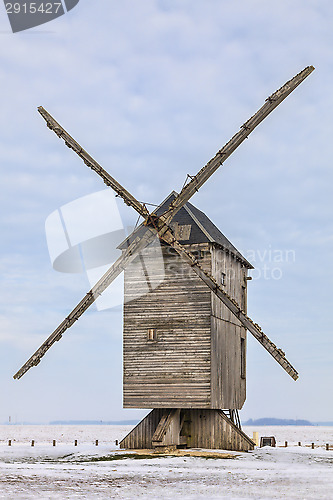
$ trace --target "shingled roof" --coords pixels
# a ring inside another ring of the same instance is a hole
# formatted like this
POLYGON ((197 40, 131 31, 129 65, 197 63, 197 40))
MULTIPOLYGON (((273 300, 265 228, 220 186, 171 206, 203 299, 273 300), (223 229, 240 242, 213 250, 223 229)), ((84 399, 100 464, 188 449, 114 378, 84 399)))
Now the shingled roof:
MULTIPOLYGON (((185 240, 179 239, 180 243, 188 245, 202 243, 214 243, 223 249, 227 251, 237 259, 241 261, 246 268, 253 269, 253 267, 232 244, 205 214, 193 205, 188 202, 178 211, 172 220, 171 226, 176 223, 180 226, 191 226, 189 238, 185 240)), ((177 195, 174 190, 154 211, 157 216, 162 215, 177 195)), ((140 236, 144 231, 144 227, 142 223, 136 230, 131 237, 126 238, 118 247, 120 249, 125 249, 135 237, 140 236)))

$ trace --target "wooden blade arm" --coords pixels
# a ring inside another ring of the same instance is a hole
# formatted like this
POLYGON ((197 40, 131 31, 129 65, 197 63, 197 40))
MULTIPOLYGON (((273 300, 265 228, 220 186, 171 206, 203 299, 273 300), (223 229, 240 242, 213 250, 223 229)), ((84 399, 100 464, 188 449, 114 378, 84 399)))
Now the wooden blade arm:
POLYGON ((226 293, 213 277, 208 272, 203 269, 193 254, 189 251, 175 239, 171 230, 163 232, 163 240, 176 250, 182 259, 190 265, 193 270, 228 308, 240 322, 258 341, 295 381, 298 377, 298 373, 286 358, 285 353, 274 344, 263 332, 260 326, 252 321, 252 319, 244 312, 236 301, 226 293))
POLYGON ((146 207, 138 201, 105 170, 103 169, 101 165, 90 156, 68 133, 42 106, 38 107, 38 111, 46 122, 48 127, 55 132, 57 136, 63 139, 68 147, 74 150, 77 155, 83 160, 85 164, 97 173, 103 180, 106 185, 111 187, 124 201, 127 205, 131 206, 143 217, 147 217, 149 213, 146 207))
POLYGON ((222 164, 238 147, 263 120, 314 70, 313 66, 307 67, 270 96, 266 100, 263 106, 246 122, 242 125, 240 131, 236 133, 196 175, 192 177, 191 181, 186 185, 175 199, 171 203, 165 214, 161 216, 162 220, 168 223, 182 207, 222 164))
POLYGON ((141 238, 137 237, 129 246, 126 250, 109 269, 79 303, 47 339, 35 352, 13 377, 15 379, 19 379, 32 367, 38 365, 41 359, 54 343, 60 340, 65 331, 69 329, 80 317, 95 301, 102 293, 119 275, 124 269, 136 256, 140 251, 153 241, 156 236, 156 232, 148 228, 141 238))

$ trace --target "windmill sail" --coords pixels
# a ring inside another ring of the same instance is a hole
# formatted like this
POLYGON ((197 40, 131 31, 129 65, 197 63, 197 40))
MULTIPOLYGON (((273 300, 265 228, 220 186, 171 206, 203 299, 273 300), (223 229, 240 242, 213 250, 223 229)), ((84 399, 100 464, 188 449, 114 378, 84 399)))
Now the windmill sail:
POLYGON ((264 104, 241 128, 230 140, 191 180, 171 203, 167 210, 160 217, 149 213, 145 205, 139 202, 89 155, 43 107, 39 107, 38 111, 45 120, 48 127, 64 140, 66 145, 77 153, 83 161, 103 179, 104 183, 112 188, 124 201, 127 205, 131 206, 144 218, 146 229, 143 235, 132 242, 129 247, 65 319, 13 377, 18 380, 33 366, 37 365, 50 347, 61 338, 63 334, 89 307, 134 258, 142 250, 150 243, 157 233, 160 238, 175 248, 179 255, 189 263, 193 269, 209 287, 241 322, 296 381, 298 375, 296 371, 285 358, 283 352, 274 345, 262 331, 240 308, 238 304, 221 289, 213 277, 202 269, 193 255, 189 252, 175 239, 169 224, 175 215, 209 178, 262 121, 310 74, 315 69, 311 65, 297 75, 269 97, 264 104))
POLYGON ((58 137, 62 138, 67 146, 75 151, 88 167, 92 169, 102 177, 105 184, 110 187, 121 197, 128 206, 132 206, 138 213, 144 217, 148 215, 149 213, 146 207, 135 199, 125 188, 121 185, 95 160, 83 149, 53 117, 41 106, 38 107, 38 111, 46 122, 48 127, 55 132, 58 137))
POLYGON ((294 380, 298 380, 298 373, 285 356, 285 353, 274 344, 264 333, 259 325, 253 322, 253 320, 244 312, 236 301, 226 293, 211 274, 202 268, 194 255, 189 251, 175 239, 170 230, 164 234, 163 239, 173 248, 174 248, 181 258, 189 264, 193 270, 206 284, 227 307, 240 322, 256 339, 282 367, 294 380))
POLYGON ((31 367, 38 365, 41 359, 54 343, 62 338, 62 336, 82 315, 95 301, 103 292, 119 275, 130 262, 135 258, 137 254, 151 242, 156 236, 155 230, 147 229, 142 237, 135 239, 126 250, 92 288, 71 312, 29 359, 18 371, 13 378, 18 379, 22 377, 31 367))
MULTIPOLYGON (((186 184, 175 200, 171 204, 168 210, 159 219, 168 224, 177 212, 198 190, 223 163, 242 143, 250 134, 278 105, 310 75, 315 68, 312 66, 308 66, 286 83, 279 89, 267 98, 263 106, 250 118, 242 125, 240 129, 216 154, 196 175, 192 177, 190 182, 186 184)), ((103 179, 104 183, 112 188, 121 197, 127 205, 131 206, 141 215, 145 218, 150 214, 144 205, 140 203, 91 157, 42 106, 37 109, 46 122, 48 127, 55 132, 58 137, 62 138, 67 146, 75 151, 82 160, 103 179)))
POLYGON ((183 188, 176 199, 172 201, 168 212, 161 219, 168 222, 175 214, 198 190, 208 179, 251 133, 287 96, 301 84, 306 77, 310 75, 315 68, 312 66, 308 66, 298 74, 286 83, 269 97, 266 100, 263 106, 248 120, 241 126, 241 128, 216 154, 196 175, 192 177, 190 182, 183 188))

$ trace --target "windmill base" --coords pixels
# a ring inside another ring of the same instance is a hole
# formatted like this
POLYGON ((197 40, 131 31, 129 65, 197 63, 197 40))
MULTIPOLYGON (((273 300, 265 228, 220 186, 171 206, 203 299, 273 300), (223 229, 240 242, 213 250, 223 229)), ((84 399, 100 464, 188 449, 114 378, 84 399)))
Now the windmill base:
POLYGON ((120 443, 120 447, 128 449, 162 449, 167 447, 180 448, 193 448, 220 449, 238 451, 248 451, 254 449, 255 443, 239 428, 232 422, 222 410, 214 409, 172 409, 153 409, 120 443))

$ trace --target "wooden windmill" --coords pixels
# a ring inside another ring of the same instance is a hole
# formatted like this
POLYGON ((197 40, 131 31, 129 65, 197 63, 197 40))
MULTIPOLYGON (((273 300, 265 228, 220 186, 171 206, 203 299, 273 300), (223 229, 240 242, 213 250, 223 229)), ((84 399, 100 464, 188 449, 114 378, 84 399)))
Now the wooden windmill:
POLYGON ((237 411, 242 408, 246 395, 246 331, 250 332, 295 381, 299 375, 283 353, 249 317, 246 310, 247 272, 253 267, 202 212, 189 203, 190 199, 265 117, 281 103, 315 68, 311 66, 306 68, 269 97, 262 106, 195 176, 191 177, 179 194, 173 192, 152 214, 109 174, 63 129, 43 107, 38 108, 48 127, 64 140, 66 145, 77 153, 88 167, 95 171, 117 194, 143 218, 143 222, 120 247, 123 253, 98 282, 14 376, 18 380, 33 366, 37 365, 46 352, 87 309, 121 272, 125 271, 124 339, 124 408, 154 408, 131 432, 121 443, 122 448, 150 448, 156 446, 183 446, 245 450, 252 449, 254 444, 241 430, 237 411), (154 276, 163 273, 160 285, 151 288, 146 266, 150 266, 154 276), (163 266, 156 265, 156 239, 162 247, 163 266))

